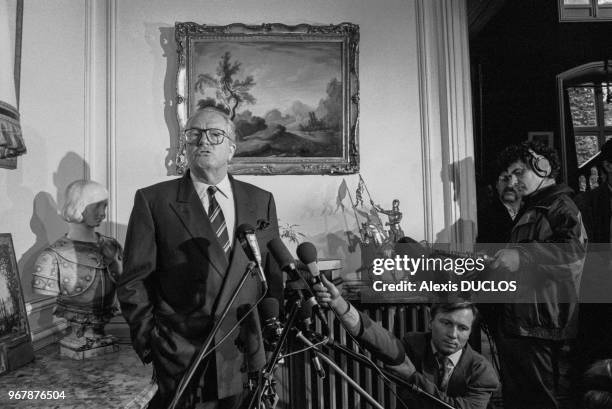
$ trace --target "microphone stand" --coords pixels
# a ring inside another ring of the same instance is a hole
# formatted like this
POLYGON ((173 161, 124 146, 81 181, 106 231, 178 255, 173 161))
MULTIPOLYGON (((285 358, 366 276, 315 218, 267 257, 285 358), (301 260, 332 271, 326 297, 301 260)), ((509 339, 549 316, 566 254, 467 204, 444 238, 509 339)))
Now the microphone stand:
POLYGON ((385 409, 379 403, 358 384, 351 378, 330 358, 325 354, 315 347, 313 343, 300 332, 295 336, 308 346, 335 371, 343 378, 362 396, 376 409, 385 409))
POLYGON ((258 408, 259 403, 267 396, 273 400, 271 407, 274 408, 279 398, 273 399, 276 394, 273 388, 273 374, 274 370, 277 365, 280 358, 282 349, 287 341, 289 333, 293 326, 302 304, 303 298, 301 294, 292 304, 289 318, 286 323, 274 350, 262 372, 257 380, 257 387, 252 391, 252 395, 246 406, 242 405, 243 409, 251 409, 258 408))
MULTIPOLYGON (((376 370, 380 370, 383 374, 389 378, 395 383, 410 390, 415 393, 426 397, 441 406, 447 409, 456 409, 455 407, 424 390, 416 385, 408 382, 404 379, 386 369, 378 367, 369 360, 360 354, 339 343, 332 339, 328 339, 327 346, 346 355, 355 360, 372 368, 376 366, 376 370)), ((313 349, 319 353, 322 353, 315 348, 313 349)))
MULTIPOLYGON (((248 263, 244 273, 238 285, 237 289, 233 293, 229 301, 226 305, 220 317, 215 323, 213 328, 206 339, 203 345, 192 361, 190 365, 180 381, 172 400, 167 409, 174 409, 178 403, 180 398, 184 392, 201 362, 204 357, 208 354, 215 336, 219 330, 231 307, 245 283, 249 275, 253 273, 253 269, 256 267, 256 263, 252 261, 248 263)), ((245 317, 249 314, 247 313, 245 317)))

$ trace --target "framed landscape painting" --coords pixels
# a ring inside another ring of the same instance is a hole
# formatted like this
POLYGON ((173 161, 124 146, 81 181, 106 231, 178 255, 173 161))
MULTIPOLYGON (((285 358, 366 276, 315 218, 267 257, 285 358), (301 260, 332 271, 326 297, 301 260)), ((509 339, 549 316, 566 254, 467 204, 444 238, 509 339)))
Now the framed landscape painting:
POLYGON ((177 169, 180 174, 185 170, 184 149, 180 138, 188 117, 198 109, 213 106, 228 113, 236 126, 236 154, 230 166, 230 172, 236 174, 337 174, 356 173, 359 169, 358 134, 359 89, 358 82, 358 51, 359 27, 349 23, 321 26, 305 25, 289 26, 281 24, 210 26, 193 23, 175 23, 178 57, 177 88, 177 114, 180 130, 177 169))

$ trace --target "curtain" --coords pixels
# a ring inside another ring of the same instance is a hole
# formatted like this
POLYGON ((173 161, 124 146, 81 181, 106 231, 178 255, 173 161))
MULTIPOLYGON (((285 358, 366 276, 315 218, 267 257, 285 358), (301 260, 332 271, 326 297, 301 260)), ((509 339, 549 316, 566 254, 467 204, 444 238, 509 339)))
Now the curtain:
POLYGON ((21 130, 18 108, 18 98, 21 44, 21 29, 23 6, 23 0, 0 0, 0 167, 16 168, 16 157, 25 153, 26 149, 21 130))

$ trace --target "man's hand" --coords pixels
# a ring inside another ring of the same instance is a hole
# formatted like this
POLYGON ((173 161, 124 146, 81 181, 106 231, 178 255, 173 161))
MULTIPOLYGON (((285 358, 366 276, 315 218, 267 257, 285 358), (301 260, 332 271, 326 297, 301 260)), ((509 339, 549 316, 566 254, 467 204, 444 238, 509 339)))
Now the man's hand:
POLYGON ((411 376, 417 371, 414 365, 411 361, 406 355, 405 360, 402 364, 394 366, 386 365, 385 364, 385 368, 395 375, 409 382, 411 381, 411 376))
POLYGON ((359 313, 355 308, 351 307, 350 303, 341 296, 338 288, 323 275, 321 275, 321 283, 313 286, 318 303, 324 306, 329 306, 336 314, 345 327, 353 336, 357 336, 361 330, 361 319, 359 313))
POLYGON ((315 284, 313 287, 318 303, 324 306, 328 306, 337 312, 344 312, 348 307, 348 302, 341 297, 339 289, 322 274, 320 274, 322 284, 315 284))
POLYGON ((517 272, 520 266, 520 256, 518 250, 514 249, 502 249, 495 254, 495 258, 491 266, 492 269, 503 269, 512 272, 517 272))

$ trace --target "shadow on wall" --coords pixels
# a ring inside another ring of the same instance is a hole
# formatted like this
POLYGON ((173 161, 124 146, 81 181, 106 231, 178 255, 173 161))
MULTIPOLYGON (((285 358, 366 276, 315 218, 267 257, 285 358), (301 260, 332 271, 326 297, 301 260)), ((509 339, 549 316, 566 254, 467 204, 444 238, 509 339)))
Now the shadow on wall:
POLYGON ((22 256, 18 262, 24 296, 27 301, 34 298, 31 287, 32 274, 37 257, 43 249, 67 232, 67 224, 58 213, 64 202, 64 193, 68 184, 89 174, 89 166, 82 157, 73 152, 68 152, 60 161, 56 172, 53 173, 53 182, 55 186, 54 196, 48 192, 40 191, 33 199, 32 215, 30 219, 30 229, 36 237, 35 242, 22 256))
POLYGON ((464 243, 471 245, 475 241, 476 231, 475 212, 473 215, 463 214, 471 208, 476 208, 476 198, 474 197, 473 203, 458 203, 461 196, 462 185, 461 180, 467 176, 474 175, 474 162, 472 157, 468 157, 456 162, 450 163, 447 167, 443 167, 440 173, 440 177, 444 187, 444 212, 445 228, 436 234, 435 244, 464 243), (462 212, 458 215, 453 215, 451 209, 456 206, 462 212), (452 192, 447 185, 452 184, 452 192))
MULTIPOLYGON (((164 119, 167 127, 169 139, 165 164, 167 171, 167 176, 177 175, 176 168, 176 156, 178 149, 178 142, 177 138, 179 131, 179 127, 176 110, 176 85, 177 63, 177 57, 175 35, 174 27, 159 27, 163 24, 147 24, 146 29, 147 38, 156 38, 159 31, 159 43, 150 42, 151 52, 155 54, 159 53, 160 45, 163 52, 162 56, 166 59, 166 68, 164 80, 164 119)), ((158 72, 154 74, 159 78, 158 72)))
POLYGON ((368 268, 364 266, 357 235, 358 229, 350 204, 343 207, 337 204, 335 188, 333 193, 329 195, 318 205, 305 209, 301 219, 323 226, 321 233, 308 235, 303 241, 311 241, 317 249, 319 258, 328 258, 341 260, 344 266, 342 270, 342 277, 346 280, 357 280, 361 278, 361 271, 368 268))
MULTIPOLYGON (((32 290, 32 278, 37 258, 44 249, 64 235, 68 231, 67 222, 59 215, 65 201, 65 192, 68 185, 74 181, 85 177, 90 174, 89 166, 85 160, 74 152, 68 152, 62 159, 53 175, 53 182, 55 186, 55 198, 50 192, 40 191, 32 200, 31 193, 25 189, 29 194, 29 198, 17 193, 13 196, 18 200, 26 199, 20 203, 33 202, 32 213, 30 220, 30 228, 36 237, 35 242, 22 256, 18 262, 24 298, 27 301, 48 297, 34 294, 32 290)), ((30 325, 32 329, 49 328, 53 319, 48 313, 41 313, 30 316, 30 325)), ((108 232, 113 231, 111 223, 106 222, 96 230, 100 232, 108 232)), ((116 231, 125 232, 126 226, 119 224, 116 231)), ((18 187, 16 192, 20 192, 18 187)))

